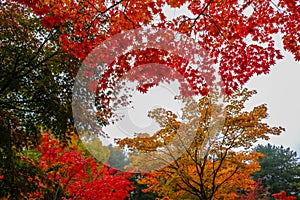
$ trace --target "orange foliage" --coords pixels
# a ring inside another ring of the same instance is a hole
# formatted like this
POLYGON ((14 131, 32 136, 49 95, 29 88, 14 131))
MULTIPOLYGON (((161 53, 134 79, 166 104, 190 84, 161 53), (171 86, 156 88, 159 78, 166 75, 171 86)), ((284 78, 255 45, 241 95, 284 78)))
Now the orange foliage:
POLYGON ((250 111, 244 111, 244 104, 255 92, 244 89, 231 96, 225 98, 225 105, 218 104, 219 94, 212 94, 206 97, 202 97, 198 103, 191 99, 181 99, 187 103, 183 111, 183 117, 179 120, 177 116, 170 111, 164 111, 164 109, 157 109, 149 113, 149 116, 157 120, 162 128, 152 136, 145 134, 132 138, 119 139, 118 142, 121 147, 127 146, 132 152, 130 168, 143 171, 149 171, 139 182, 148 186, 145 192, 153 192, 170 199, 233 199, 237 198, 236 190, 251 190, 255 182, 250 179, 250 175, 254 172, 260 169, 258 159, 264 155, 256 152, 249 152, 249 148, 256 142, 258 138, 265 139, 269 139, 268 134, 278 135, 284 129, 280 127, 270 127, 261 121, 267 117, 267 108, 263 105, 256 107, 250 111))

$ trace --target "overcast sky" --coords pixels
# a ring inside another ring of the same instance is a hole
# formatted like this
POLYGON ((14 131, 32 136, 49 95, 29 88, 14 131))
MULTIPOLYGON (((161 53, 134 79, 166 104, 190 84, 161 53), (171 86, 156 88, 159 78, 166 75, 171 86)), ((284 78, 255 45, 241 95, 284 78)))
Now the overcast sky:
POLYGON ((266 102, 268 109, 269 117, 267 120, 268 124, 275 126, 282 126, 287 130, 279 136, 275 136, 271 138, 270 143, 287 147, 291 147, 293 150, 297 150, 298 156, 300 156, 300 87, 300 63, 295 61, 290 53, 284 52, 284 59, 278 62, 276 66, 272 68, 269 74, 254 77, 245 85, 250 89, 255 89, 258 93, 250 101, 247 105, 252 107, 266 102))

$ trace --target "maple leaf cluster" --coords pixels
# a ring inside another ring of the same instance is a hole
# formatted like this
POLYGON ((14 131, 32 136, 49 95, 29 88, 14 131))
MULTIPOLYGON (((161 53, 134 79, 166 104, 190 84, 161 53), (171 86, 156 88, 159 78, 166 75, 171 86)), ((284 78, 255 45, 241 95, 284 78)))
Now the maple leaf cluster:
POLYGON ((61 0, 57 1, 49 0, 33 0, 31 1, 21 0, 16 1, 33 9, 33 13, 42 18, 41 22, 44 27, 48 29, 58 29, 60 33, 58 40, 63 49, 73 54, 80 59, 84 59, 93 48, 110 36, 120 32, 122 30, 127 30, 140 27, 141 25, 148 24, 153 18, 153 14, 160 13, 161 11, 161 7, 159 7, 155 3, 150 1, 137 2, 123 1, 125 0, 107 2, 103 0, 100 1, 96 0, 73 0, 69 1, 61 0))

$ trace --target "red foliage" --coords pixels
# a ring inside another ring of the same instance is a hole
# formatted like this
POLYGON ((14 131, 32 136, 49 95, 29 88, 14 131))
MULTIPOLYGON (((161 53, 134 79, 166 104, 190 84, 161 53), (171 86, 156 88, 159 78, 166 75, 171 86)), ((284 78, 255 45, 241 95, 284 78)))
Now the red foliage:
POLYGON ((256 181, 252 190, 243 195, 241 195, 240 200, 255 200, 259 199, 262 200, 266 200, 268 199, 267 197, 267 193, 268 195, 267 189, 263 188, 262 181, 260 178, 257 182, 256 181))
POLYGON ((284 191, 279 192, 281 193, 272 194, 273 197, 277 200, 294 200, 297 198, 294 196, 286 196, 286 192, 284 191))
MULTIPOLYGON (((127 179, 132 176, 125 172, 117 172, 116 169, 105 167, 107 166, 99 166, 95 159, 86 157, 74 147, 70 149, 66 148, 55 139, 51 139, 49 134, 45 134, 41 145, 35 148, 41 152, 41 156, 38 164, 43 170, 53 184, 59 186, 64 194, 64 199, 70 199, 107 200, 115 200, 124 199, 129 196, 129 192, 135 188, 131 186, 131 182, 127 179)), ((32 194, 29 196, 39 196, 41 199, 42 194, 35 192, 38 194, 32 194)))
MULTIPOLYGON (((295 60, 300 60, 300 51, 299 36, 300 24, 298 20, 300 16, 300 6, 297 0, 281 0, 276 4, 272 1, 257 0, 251 1, 241 1, 233 0, 221 1, 213 0, 197 1, 181 0, 177 1, 169 0, 165 2, 160 0, 154 1, 121 0, 107 3, 103 0, 69 0, 30 0, 14 0, 20 3, 32 8, 34 13, 41 18, 42 24, 47 29, 58 29, 61 33, 58 40, 64 49, 82 60, 100 43, 118 33, 148 25, 154 27, 171 29, 190 36, 197 35, 199 45, 207 50, 209 54, 219 66, 219 73, 222 79, 226 93, 230 94, 240 86, 245 84, 253 75, 266 74, 278 59, 282 59, 282 55, 275 47, 272 34, 282 34, 284 48, 294 54, 295 60), (165 3, 174 8, 178 8, 188 2, 188 9, 195 17, 184 15, 171 20, 164 15, 163 8, 165 3)), ((142 86, 138 89, 142 92, 147 92, 147 87, 142 86)), ((129 66, 120 65, 125 68, 129 66)))

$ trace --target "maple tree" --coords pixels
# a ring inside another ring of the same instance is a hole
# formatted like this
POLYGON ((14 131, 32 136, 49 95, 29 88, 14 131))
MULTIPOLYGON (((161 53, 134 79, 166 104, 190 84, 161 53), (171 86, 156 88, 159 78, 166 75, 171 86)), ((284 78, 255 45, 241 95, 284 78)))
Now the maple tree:
MULTIPOLYGON (((226 94, 230 94, 246 83, 252 76, 269 73, 271 67, 275 65, 277 60, 282 59, 282 53, 275 47, 274 34, 281 34, 284 48, 292 53, 297 61, 300 61, 299 28, 299 5, 296 0, 281 0, 277 2, 257 0, 253 1, 242 1, 232 0, 220 1, 216 0, 194 1, 185 0, 177 1, 170 0, 166 1, 147 1, 121 0, 117 1, 75 0, 68 1, 64 0, 34 0, 30 1, 20 0, 14 0, 19 3, 32 8, 32 12, 40 19, 43 26, 48 30, 58 31, 57 42, 63 50, 83 61, 95 47, 119 33, 123 33, 127 31, 140 28, 151 27, 155 29, 170 29, 194 38, 197 44, 206 51, 212 61, 218 68, 218 73, 221 77, 223 90, 226 94), (179 8, 186 4, 188 11, 193 15, 183 14, 173 19, 167 18, 163 7, 179 8)), ((113 113, 113 106, 108 106, 113 98, 108 91, 115 91, 119 79, 141 64, 154 63, 164 64, 180 73, 188 82, 195 94, 206 95, 214 78, 214 70, 210 65, 206 66, 202 63, 198 63, 193 69, 181 55, 174 55, 161 49, 143 48, 128 53, 124 52, 117 52, 116 62, 110 63, 103 75, 102 79, 89 82, 92 91, 98 87, 98 120, 101 125, 107 125, 113 113), (129 65, 133 57, 137 58, 134 65, 129 65)), ((150 71, 139 76, 152 81, 142 82, 136 89, 144 93, 150 88, 157 85, 162 81, 169 81, 177 78, 172 76, 168 76, 166 72, 158 70, 160 72, 150 71), (158 74, 163 73, 161 78, 158 74)), ((86 72, 86 76, 94 76, 95 64, 86 72)), ((130 46, 133 43, 127 42, 126 45, 130 46)), ((169 40, 163 37, 165 43, 169 40)), ((154 39, 148 37, 149 41, 154 39)), ((195 53, 201 55, 200 51, 195 53)))
MULTIPOLYGON (((34 153, 31 155, 22 155, 21 159, 40 170, 40 172, 35 174, 23 174, 20 172, 19 176, 26 176, 26 178, 36 186, 32 191, 22 192, 19 197, 34 199, 38 198, 41 199, 115 199, 124 199, 129 196, 129 191, 134 189, 128 179, 132 176, 130 173, 116 171, 116 169, 107 167, 106 165, 101 165, 93 158, 84 156, 82 152, 77 150, 76 146, 72 145, 68 147, 61 143, 55 138, 51 138, 49 133, 43 134, 43 139, 40 145, 34 149, 34 153), (35 153, 36 158, 32 157, 35 153)), ((9 193, 7 197, 11 197, 9 193)))
MULTIPOLYGON (((297 20, 299 16, 299 5, 296 0, 281 0, 276 3, 272 1, 241 1, 233 0, 221 1, 209 0, 198 2, 191 2, 187 0, 179 1, 145 1, 141 2, 129 0, 111 1, 112 2, 89 0, 90 1, 76 0, 67 1, 39 0, 26 1, 22 0, 8 1, 4 3, 17 2, 32 9, 33 17, 40 21, 44 28, 55 33, 54 39, 63 50, 82 60, 98 45, 105 40, 118 33, 124 31, 147 26, 170 29, 191 36, 195 36, 198 44, 206 50, 215 63, 219 64, 219 71, 225 92, 229 94, 248 81, 250 77, 256 74, 268 73, 277 60, 282 58, 281 54, 274 44, 273 34, 282 34, 283 42, 285 49, 293 53, 296 60, 299 60, 299 24, 297 20), (166 18, 163 8, 166 4, 173 8, 180 8, 185 3, 188 9, 195 17, 190 17, 184 14, 174 19, 166 18)), ((196 69, 186 68, 184 77, 202 85, 204 87, 196 86, 201 94, 207 94, 207 84, 210 80, 201 81, 197 72, 203 65, 196 69)), ((135 55, 145 55, 150 54, 151 58, 146 59, 148 63, 152 61, 163 62, 160 58, 163 54, 155 49, 145 49, 131 53, 135 55)), ((128 56, 121 56, 121 70, 114 70, 117 75, 122 76, 128 67, 128 56)), ((158 82, 153 83, 146 83, 137 89, 144 92, 158 82)), ((185 63, 184 59, 179 59, 179 63, 185 63)), ((173 65, 179 65, 176 61, 173 65)), ((104 99, 110 98, 104 95, 104 99)), ((117 82, 118 78, 112 81, 117 82)), ((104 105, 104 101, 100 102, 104 105)))
POLYGON ((296 60, 299 60, 299 24, 297 20, 299 16, 299 5, 296 0, 281 0, 276 3, 269 0, 241 1, 233 0, 219 1, 215 0, 195 1, 184 0, 180 1, 142 1, 124 0, 107 2, 91 0, 87 1, 79 0, 66 1, 62 0, 57 1, 49 0, 36 0, 30 1, 16 0, 21 3, 32 8, 34 13, 41 18, 43 26, 49 29, 57 29, 62 32, 58 39, 64 49, 81 59, 85 58, 99 43, 119 32, 150 25, 159 28, 168 28, 190 36, 195 35, 199 45, 206 49, 215 62, 219 64, 219 72, 224 83, 226 92, 229 94, 248 81, 250 77, 256 74, 268 73, 270 69, 282 55, 274 46, 273 34, 281 33, 284 48, 294 54, 296 60), (179 8, 185 4, 194 17, 183 14, 174 19, 167 18, 162 8, 167 5, 173 8, 179 8))
POLYGON ((216 199, 220 198, 233 199, 237 197, 237 190, 245 191, 252 189, 254 182, 250 177, 252 173, 260 169, 258 159, 264 155, 257 152, 249 152, 249 148, 259 139, 269 139, 268 134, 279 135, 284 129, 280 127, 270 127, 261 121, 267 117, 267 109, 265 105, 261 105, 254 108, 249 112, 244 110, 244 103, 256 92, 243 89, 225 99, 224 112, 221 112, 222 105, 218 104, 219 97, 217 94, 203 97, 197 102, 189 98, 186 102, 181 119, 170 111, 159 109, 149 113, 149 116, 157 120, 162 128, 151 136, 145 133, 137 135, 137 137, 133 138, 118 139, 117 142, 121 147, 125 147, 131 150, 130 158, 131 164, 127 167, 145 172, 146 178, 141 178, 140 183, 147 184, 148 188, 143 191, 148 192, 153 192, 170 199, 191 199, 195 198, 202 199, 216 199), (159 165, 162 161, 165 165, 159 165), (224 121, 221 119, 224 114, 224 121))
MULTIPOLYGON (((219 71, 225 92, 229 94, 248 81, 250 77, 256 74, 268 73, 277 60, 282 58, 281 53, 275 48, 272 34, 283 34, 284 47, 295 55, 295 59, 299 61, 299 45, 297 39, 299 27, 297 21, 299 13, 299 6, 296 0, 286 1, 282 0, 276 3, 272 1, 240 1, 232 0, 222 1, 208 0, 199 2, 181 1, 137 1, 127 0, 113 1, 73 0, 69 1, 37 0, 28 1, 22 0, 7 0, 4 4, 16 2, 15 6, 26 6, 32 9, 32 18, 39 21, 44 28, 43 31, 53 33, 53 38, 59 48, 73 55, 82 61, 97 45, 118 33, 142 27, 149 26, 156 28, 172 29, 191 37, 195 36, 198 45, 202 47, 219 67, 219 71), (190 17, 184 14, 174 19, 167 19, 163 10, 165 4, 177 9, 186 3, 188 9, 195 17, 190 17)), ((169 55, 158 49, 147 48, 132 52, 127 55, 120 55, 115 64, 121 65, 118 69, 109 67, 105 74, 116 78, 110 81, 115 83, 130 69, 128 63, 133 55, 144 58, 142 62, 138 60, 135 66, 139 64, 155 62, 165 64, 181 73, 189 82, 198 93, 207 94, 207 88, 212 81, 207 78, 213 78, 213 72, 208 69, 201 71, 202 65, 195 69, 185 65, 186 60, 177 55, 173 55, 168 63, 164 60, 169 55), (208 72, 209 76, 203 75, 208 72), (182 68, 175 67, 183 65, 182 68)), ((100 115, 111 116, 110 108, 105 105, 110 98, 108 94, 102 91, 108 83, 104 82, 99 93, 101 106, 98 107, 100 115)), ((171 78, 166 75, 162 78, 154 78, 154 82, 146 82, 136 88, 143 93, 163 80, 171 78)), ((150 74, 143 74, 146 78, 158 76, 152 73, 150 74)), ((103 121, 106 126, 106 117, 99 119, 103 121)), ((73 60, 73 58, 68 59, 62 58, 60 62, 64 60, 73 60)), ((116 84, 111 84, 113 91, 116 84)))

